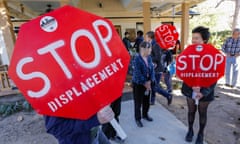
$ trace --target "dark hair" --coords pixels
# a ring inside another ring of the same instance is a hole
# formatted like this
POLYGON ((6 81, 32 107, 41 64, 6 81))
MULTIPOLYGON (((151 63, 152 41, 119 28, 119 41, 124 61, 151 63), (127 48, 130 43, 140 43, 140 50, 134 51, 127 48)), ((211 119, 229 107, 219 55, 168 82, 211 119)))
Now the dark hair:
POLYGON ((154 32, 152 31, 147 32, 146 34, 149 38, 154 39, 154 32))
POLYGON ((139 30, 138 32, 137 30, 137 35, 142 36, 143 36, 143 31, 139 30))
POLYGON ((151 43, 144 41, 140 43, 139 47, 142 48, 151 48, 151 43))
POLYGON ((209 28, 208 28, 201 26, 199 26, 197 27, 192 30, 192 33, 200 33, 201 36, 205 44, 206 43, 207 43, 210 37, 210 35, 209 28))
POLYGON ((232 34, 236 32, 240 32, 240 29, 239 28, 235 28, 232 33, 232 34))
POLYGON ((129 33, 129 32, 125 32, 124 35, 130 34, 129 33))

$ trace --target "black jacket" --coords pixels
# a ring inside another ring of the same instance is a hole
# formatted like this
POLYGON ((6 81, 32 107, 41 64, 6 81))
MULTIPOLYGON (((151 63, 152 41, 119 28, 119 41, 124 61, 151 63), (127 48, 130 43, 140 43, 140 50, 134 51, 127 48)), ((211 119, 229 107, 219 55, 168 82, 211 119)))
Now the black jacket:
POLYGON ((163 51, 157 43, 156 43, 152 45, 152 50, 151 55, 153 63, 156 64, 155 71, 157 73, 162 72, 164 71, 164 67, 161 62, 161 58, 163 51))
MULTIPOLYGON (((200 101, 210 101, 214 100, 214 91, 216 84, 216 83, 214 84, 209 87, 205 88, 206 87, 201 87, 200 91, 203 95, 204 96, 201 100, 200 98, 200 101)), ((187 97, 192 98, 192 93, 193 91, 191 86, 190 88, 187 84, 183 83, 182 86, 181 91, 183 95, 187 97)))

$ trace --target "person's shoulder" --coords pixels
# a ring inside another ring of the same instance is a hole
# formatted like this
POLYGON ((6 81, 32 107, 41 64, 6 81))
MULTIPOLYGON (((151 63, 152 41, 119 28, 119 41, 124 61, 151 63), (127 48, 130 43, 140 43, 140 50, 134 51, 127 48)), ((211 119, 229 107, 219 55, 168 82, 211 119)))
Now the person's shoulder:
POLYGON ((150 54, 147 58, 149 60, 147 61, 152 61, 152 58, 150 54))
POLYGON ((232 37, 227 37, 226 39, 227 41, 233 39, 232 37))
POLYGON ((154 43, 152 46, 153 49, 160 49, 161 50, 162 49, 159 45, 158 43, 154 43))
POLYGON ((141 54, 137 53, 134 58, 135 60, 139 60, 141 56, 139 55, 141 54))
POLYGON ((69 119, 63 118, 52 116, 44 116, 45 124, 47 129, 48 129, 55 126, 63 123, 70 120, 67 120, 69 119))

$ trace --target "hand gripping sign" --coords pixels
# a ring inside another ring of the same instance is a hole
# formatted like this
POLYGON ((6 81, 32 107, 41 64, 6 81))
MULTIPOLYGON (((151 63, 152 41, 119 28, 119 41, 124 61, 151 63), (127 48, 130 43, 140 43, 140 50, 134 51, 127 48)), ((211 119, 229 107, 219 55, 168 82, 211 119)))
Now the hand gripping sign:
POLYGON ((213 46, 209 44, 194 44, 196 45, 191 45, 186 48, 181 54, 177 56, 176 61, 176 72, 177 76, 183 80, 188 86, 192 87, 196 86, 203 87, 208 87, 217 82, 217 80, 223 76, 225 71, 225 56, 218 50, 213 46))
POLYGON ((176 26, 164 24, 160 26, 155 30, 155 38, 157 42, 160 46, 161 48, 166 49, 170 48, 174 46, 175 46, 176 42, 178 39, 179 35, 175 27, 176 26))
POLYGON ((70 6, 66 6, 32 20, 22 25, 16 42, 9 69, 9 74, 11 78, 36 111, 40 114, 85 120, 92 116, 102 108, 109 104, 122 95, 122 91, 127 72, 130 57, 111 22, 103 18, 75 8, 70 6))

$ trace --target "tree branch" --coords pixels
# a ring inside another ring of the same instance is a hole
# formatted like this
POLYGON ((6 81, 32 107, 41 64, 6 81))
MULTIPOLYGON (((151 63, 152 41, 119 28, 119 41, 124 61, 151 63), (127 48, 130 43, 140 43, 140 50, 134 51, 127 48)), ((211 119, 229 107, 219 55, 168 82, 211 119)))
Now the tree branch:
POLYGON ((223 2, 226 0, 222 0, 220 1, 219 1, 215 7, 216 8, 223 2))

